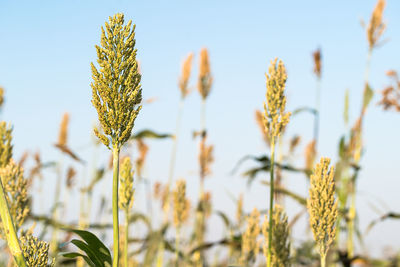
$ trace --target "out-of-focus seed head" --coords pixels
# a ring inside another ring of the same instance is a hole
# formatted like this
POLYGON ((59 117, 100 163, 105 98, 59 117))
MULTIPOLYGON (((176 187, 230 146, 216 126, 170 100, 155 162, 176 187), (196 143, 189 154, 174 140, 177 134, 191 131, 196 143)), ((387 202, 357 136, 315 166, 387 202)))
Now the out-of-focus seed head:
POLYGON ((330 245, 334 240, 336 233, 336 228, 335 226, 338 214, 337 202, 335 198, 335 192, 334 171, 333 167, 329 168, 330 160, 329 158, 321 158, 320 163, 317 164, 311 176, 310 182, 309 197, 307 200, 307 207, 310 218, 310 225, 316 242, 318 246, 320 255, 323 256, 327 254, 330 245))
POLYGON ((386 29, 386 25, 383 21, 383 12, 386 4, 385 0, 378 0, 378 1, 374 9, 372 14, 368 25, 366 30, 368 43, 369 45, 369 49, 371 50, 378 45, 379 45, 378 42, 381 37, 386 29))
MULTIPOLYGON (((277 267, 286 267, 290 266, 290 245, 289 234, 288 219, 282 207, 276 204, 273 211, 272 226, 272 251, 271 260, 272 266, 277 267)), ((266 215, 264 221, 262 228, 262 230, 265 240, 263 250, 266 260, 268 256, 268 242, 269 222, 266 215)))
POLYGON ((127 158, 124 158, 122 163, 119 178, 120 178, 119 197, 119 207, 124 210, 129 209, 132 207, 134 200, 134 190, 133 186, 134 178, 133 179, 134 173, 132 167, 131 161, 129 157, 125 157, 127 158))
POLYGON ((189 53, 185 60, 184 61, 182 67, 181 75, 179 81, 179 86, 181 93, 181 97, 184 98, 188 95, 189 91, 188 84, 191 72, 193 56, 193 53, 189 53))
POLYGON ((208 96, 212 87, 213 79, 210 69, 210 63, 208 51, 206 48, 202 48, 200 52, 200 65, 198 83, 198 90, 204 101, 208 96))
POLYGON ((265 130, 269 135, 271 139, 275 142, 282 132, 289 121, 290 113, 285 113, 286 102, 286 98, 284 94, 286 84, 287 76, 285 67, 282 61, 278 61, 277 57, 276 59, 272 61, 267 74, 266 75, 266 85, 267 89, 266 98, 266 102, 264 102, 264 120, 265 130))
POLYGON ((185 180, 178 180, 176 183, 176 187, 174 191, 173 192, 173 203, 174 207, 173 212, 174 223, 176 227, 180 228, 182 224, 186 222, 189 216, 190 205, 190 201, 186 197, 186 184, 185 180))

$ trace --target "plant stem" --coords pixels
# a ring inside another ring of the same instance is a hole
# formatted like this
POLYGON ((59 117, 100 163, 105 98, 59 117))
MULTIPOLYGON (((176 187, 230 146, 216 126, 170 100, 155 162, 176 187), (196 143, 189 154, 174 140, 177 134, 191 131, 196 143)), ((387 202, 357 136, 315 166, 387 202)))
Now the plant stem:
MULTIPOLYGON (((58 207, 61 191, 62 173, 63 157, 61 154, 61 157, 57 165, 57 177, 55 193, 54 200, 54 204, 52 214, 52 218, 57 221, 59 215, 58 211, 58 207)), ((57 240, 58 233, 58 229, 54 227, 52 234, 50 245, 50 248, 51 254, 56 255, 58 251, 57 240)))
POLYGON ((118 207, 118 194, 119 172, 119 149, 118 145, 114 145, 113 148, 113 191, 112 198, 113 196, 112 202, 113 224, 113 251, 114 255, 113 260, 113 267, 118 267, 119 265, 119 230, 118 207))
POLYGON ((172 184, 174 174, 176 159, 177 150, 177 146, 179 134, 180 125, 182 116, 184 103, 184 99, 182 98, 181 97, 179 104, 178 112, 176 122, 175 136, 174 137, 173 144, 170 161, 169 171, 168 188, 170 188, 172 184))
POLYGON ((179 251, 180 235, 180 226, 177 226, 176 230, 175 247, 175 254, 176 262, 175 266, 178 267, 179 265, 178 266, 179 256, 179 251))
POLYGON ((315 107, 316 113, 314 119, 314 129, 313 133, 315 142, 315 150, 318 151, 318 147, 319 131, 320 114, 321 90, 321 79, 319 78, 317 78, 316 88, 316 92, 315 107))
POLYGON ((124 266, 127 267, 128 267, 128 248, 129 230, 129 207, 126 207, 125 212, 125 228, 124 235, 125 233, 124 244, 124 266))
POLYGON ((27 267, 18 239, 16 232, 10 212, 8 206, 4 190, 4 188, 0 178, 0 212, 1 220, 3 224, 3 228, 10 251, 13 256, 18 267, 27 267))
POLYGON ((322 254, 320 258, 321 260, 321 267, 325 267, 326 265, 326 255, 324 254, 322 254))
POLYGON ((275 143, 275 137, 271 137, 271 156, 270 177, 270 198, 269 215, 269 219, 268 240, 268 250, 267 265, 268 267, 272 267, 271 263, 272 259, 272 230, 273 220, 272 222, 273 216, 273 210, 274 190, 274 171, 275 143))

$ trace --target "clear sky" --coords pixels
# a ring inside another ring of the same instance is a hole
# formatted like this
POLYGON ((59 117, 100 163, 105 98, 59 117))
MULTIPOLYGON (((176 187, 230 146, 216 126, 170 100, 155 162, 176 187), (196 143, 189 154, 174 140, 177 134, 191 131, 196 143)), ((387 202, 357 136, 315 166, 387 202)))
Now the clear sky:
MULTIPOLYGON (((312 51, 320 46, 323 56, 320 155, 336 158, 338 141, 345 130, 342 117, 344 93, 347 88, 350 92, 350 120, 352 124, 359 113, 367 50, 366 34, 360 23, 361 19, 368 21, 376 0, 356 1, 121 1, 0 1, 0 85, 6 89, 6 103, 1 117, 13 124, 16 159, 27 149, 33 151, 40 150, 45 161, 56 160, 61 156, 52 145, 57 139, 59 124, 63 113, 67 111, 71 116, 69 145, 90 160, 91 150, 86 148, 91 139, 91 128, 98 118, 91 104, 91 83, 90 62, 96 60, 95 44, 99 44, 100 28, 111 15, 121 11, 136 24, 136 42, 142 74, 143 98, 157 97, 158 101, 144 106, 137 120, 135 129, 150 128, 160 132, 174 131, 179 95, 177 84, 182 59, 190 52, 196 53, 191 84, 195 85, 198 66, 198 53, 203 46, 209 49, 214 83, 207 105, 207 126, 211 143, 215 144, 215 161, 212 175, 206 182, 206 188, 212 190, 216 209, 226 210, 233 215, 235 207, 229 196, 245 192, 245 204, 248 211, 255 206, 261 209, 267 208, 268 190, 259 184, 261 176, 249 190, 239 173, 231 176, 230 171, 242 156, 250 154, 260 155, 266 151, 254 119, 254 109, 261 109, 265 96, 265 76, 270 60, 277 56, 284 61, 288 71, 287 93, 289 111, 301 106, 313 106, 315 95, 315 81, 312 71, 312 51)), ((379 215, 373 207, 379 207, 380 211, 400 211, 399 182, 400 167, 398 153, 400 149, 400 114, 382 111, 376 104, 379 99, 379 92, 388 82, 384 71, 391 69, 400 70, 400 1, 389 0, 384 15, 388 27, 384 37, 388 41, 373 53, 370 78, 372 87, 377 92, 367 116, 365 127, 366 153, 362 161, 358 203, 362 230, 379 215)), ((190 194, 197 197, 197 142, 191 139, 192 131, 200 127, 200 97, 195 91, 187 98, 182 124, 176 175, 187 179, 190 194)), ((399 221, 387 221, 375 227, 365 238, 369 252, 379 254, 387 244, 400 249, 399 221)), ((166 181, 171 145, 169 141, 152 141, 145 171, 152 182, 159 180, 166 181)), ((312 117, 304 114, 291 120, 288 137, 299 132, 303 139, 295 164, 302 167, 304 146, 312 137, 312 117)), ((287 174, 285 179, 289 187, 303 194, 307 191, 305 179, 287 174)), ((52 192, 55 177, 46 177, 43 190, 52 192)), ((288 212, 291 217, 299 211, 299 207, 288 200, 288 212)), ((109 178, 102 191, 107 192, 111 182, 109 178)), ((106 149, 100 150, 106 161, 108 155, 106 149)), ((302 232, 305 226, 299 226, 297 231, 302 232)))

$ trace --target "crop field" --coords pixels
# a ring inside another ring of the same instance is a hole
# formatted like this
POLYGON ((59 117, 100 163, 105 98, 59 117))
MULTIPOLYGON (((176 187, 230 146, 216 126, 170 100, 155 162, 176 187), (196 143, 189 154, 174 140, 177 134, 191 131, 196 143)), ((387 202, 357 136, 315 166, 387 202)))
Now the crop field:
POLYGON ((133 1, 70 3, 58 2, 17 4, 6 1, 0 4, 0 212, 0 266, 37 267, 53 266, 128 267, 143 266, 204 267, 231 266, 400 267, 400 169, 398 153, 400 149, 400 19, 400 5, 394 0, 370 0, 365 1, 321 3, 317 1, 304 1, 239 3, 226 1, 137 3, 133 1))

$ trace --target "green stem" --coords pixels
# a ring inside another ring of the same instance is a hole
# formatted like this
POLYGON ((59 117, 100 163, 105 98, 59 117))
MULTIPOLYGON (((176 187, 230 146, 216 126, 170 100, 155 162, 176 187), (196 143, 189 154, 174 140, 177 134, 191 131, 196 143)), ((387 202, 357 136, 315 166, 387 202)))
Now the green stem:
POLYGON ((269 215, 269 219, 268 240, 268 250, 267 265, 268 267, 272 267, 272 236, 272 232, 273 220, 272 222, 273 216, 273 210, 274 190, 274 171, 275 143, 275 137, 271 137, 271 157, 270 178, 270 196, 269 215))
POLYGON ((25 267, 27 266, 20 246, 16 232, 10 212, 8 206, 4 190, 4 188, 0 178, 0 214, 4 232, 7 240, 8 246, 13 256, 18 267, 25 267))
POLYGON ((118 194, 119 172, 119 149, 118 145, 114 145, 113 148, 113 191, 112 198, 113 196, 112 202, 113 224, 113 251, 114 255, 113 260, 113 267, 118 267, 119 265, 119 230, 118 207, 118 194))
POLYGON ((128 206, 125 210, 125 228, 124 235, 125 233, 124 244, 124 266, 126 267, 130 266, 128 264, 128 248, 129 230, 129 208, 128 206))

